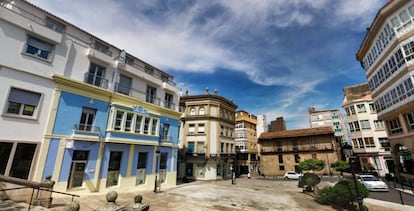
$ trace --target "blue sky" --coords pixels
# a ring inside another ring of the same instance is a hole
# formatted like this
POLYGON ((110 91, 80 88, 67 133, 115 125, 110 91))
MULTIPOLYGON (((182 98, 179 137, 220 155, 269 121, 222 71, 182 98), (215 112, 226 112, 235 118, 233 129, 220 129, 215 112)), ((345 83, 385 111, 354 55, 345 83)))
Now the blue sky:
POLYGON ((268 124, 277 117, 283 116, 289 129, 309 128, 308 107, 314 106, 318 109, 340 109, 343 98, 343 87, 366 82, 365 74, 355 58, 355 54, 378 10, 386 4, 386 0, 196 0, 95 0, 93 4, 85 4, 85 0, 29 0, 34 4, 147 62, 173 75, 175 81, 184 92, 188 89, 190 95, 202 94, 208 86, 211 93, 217 88, 220 95, 233 100, 238 106, 238 110, 245 110, 257 115, 266 114, 268 124))

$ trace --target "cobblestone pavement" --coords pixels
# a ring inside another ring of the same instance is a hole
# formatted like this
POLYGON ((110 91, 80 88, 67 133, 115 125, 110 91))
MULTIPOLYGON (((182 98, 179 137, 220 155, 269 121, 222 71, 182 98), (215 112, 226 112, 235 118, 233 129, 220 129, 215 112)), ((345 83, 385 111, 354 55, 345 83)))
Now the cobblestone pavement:
MULTIPOLYGON (((173 188, 163 190, 159 193, 130 191, 124 192, 119 192, 117 202, 120 205, 131 205, 135 195, 140 193, 143 197, 143 202, 150 203, 150 210, 163 210, 174 211, 179 210, 210 211, 217 210, 222 211, 245 210, 253 211, 260 210, 283 210, 296 211, 308 210, 331 211, 336 210, 329 206, 321 205, 314 201, 313 197, 307 194, 303 193, 301 189, 297 187, 297 181, 268 180, 241 178, 237 180, 236 184, 232 185, 230 180, 218 181, 199 181, 178 185, 173 188)), ((93 210, 102 206, 105 202, 105 193, 90 193, 88 194, 82 194, 78 200, 80 204, 81 210, 93 210)), ((383 202, 371 199, 365 199, 365 205, 372 211, 383 211, 414 210, 412 206, 403 206, 398 204, 383 202)), ((71 198, 55 196, 53 203, 54 207, 50 210, 61 210, 64 204, 69 202, 71 198)))

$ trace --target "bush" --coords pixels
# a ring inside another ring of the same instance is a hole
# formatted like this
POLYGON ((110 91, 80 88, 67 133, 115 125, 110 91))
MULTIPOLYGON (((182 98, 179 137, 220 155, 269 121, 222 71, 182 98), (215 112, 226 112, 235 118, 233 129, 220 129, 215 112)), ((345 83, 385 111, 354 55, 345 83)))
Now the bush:
MULTIPOLYGON (((355 187, 354 181, 352 180, 341 180, 336 184, 332 187, 326 187, 321 190, 318 194, 316 199, 321 203, 326 204, 338 205, 339 206, 343 208, 347 208, 351 206, 352 202, 357 201, 357 197, 355 187)), ((369 192, 368 191, 364 185, 363 185, 359 182, 357 182, 360 195, 363 199, 367 197, 369 192)))
POLYGON ((321 180, 320 177, 312 173, 306 173, 300 178, 299 185, 300 183, 299 187, 305 187, 305 190, 308 191, 312 191, 314 186, 320 183, 321 180))

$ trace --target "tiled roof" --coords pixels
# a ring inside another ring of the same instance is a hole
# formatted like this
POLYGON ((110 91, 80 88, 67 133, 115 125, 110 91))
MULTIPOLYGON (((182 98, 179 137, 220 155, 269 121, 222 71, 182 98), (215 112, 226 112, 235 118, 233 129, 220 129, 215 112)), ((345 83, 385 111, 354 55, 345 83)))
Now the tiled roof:
POLYGON ((266 139, 273 139, 291 137, 295 137, 306 136, 315 135, 330 134, 334 134, 333 128, 329 126, 330 127, 323 127, 311 128, 292 130, 287 130, 283 131, 271 132, 261 133, 259 139, 263 140, 266 139))

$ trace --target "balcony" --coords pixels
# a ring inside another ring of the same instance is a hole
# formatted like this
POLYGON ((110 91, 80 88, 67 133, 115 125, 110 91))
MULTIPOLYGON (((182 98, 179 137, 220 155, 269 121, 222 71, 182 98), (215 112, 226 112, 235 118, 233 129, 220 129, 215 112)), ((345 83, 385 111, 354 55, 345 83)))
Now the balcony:
POLYGON ((48 23, 45 18, 40 17, 22 8, 15 5, 14 1, 0 1, 0 19, 6 21, 22 28, 26 30, 50 41, 56 44, 60 43, 62 39, 62 34, 50 27, 50 25, 47 25, 48 23))
POLYGON ((112 52, 106 49, 95 49, 93 45, 90 45, 92 46, 88 49, 87 54, 88 57, 98 60, 107 64, 111 64, 113 60, 112 57, 112 52))
POLYGON ((173 144, 173 138, 170 136, 161 136, 160 138, 160 142, 161 144, 165 143, 169 144, 173 144))
POLYGON ((100 128, 99 127, 87 124, 75 124, 74 126, 74 130, 87 132, 98 133, 100 132, 100 128))
POLYGON ((108 85, 108 80, 94 74, 87 72, 84 75, 84 83, 87 83, 96 86, 106 89, 107 89, 108 85))
POLYGON ((370 148, 354 148, 354 153, 358 154, 359 153, 377 153, 381 151, 378 148, 374 147, 370 148))
POLYGON ((276 146, 262 146, 261 153, 284 153, 303 152, 316 152, 331 151, 335 150, 334 145, 332 144, 315 144, 313 145, 308 145, 288 146, 284 146, 280 147, 276 146))
POLYGON ((86 124, 75 124, 74 127, 73 132, 71 136, 72 139, 79 139, 93 141, 100 141, 101 132, 99 127, 86 124))

